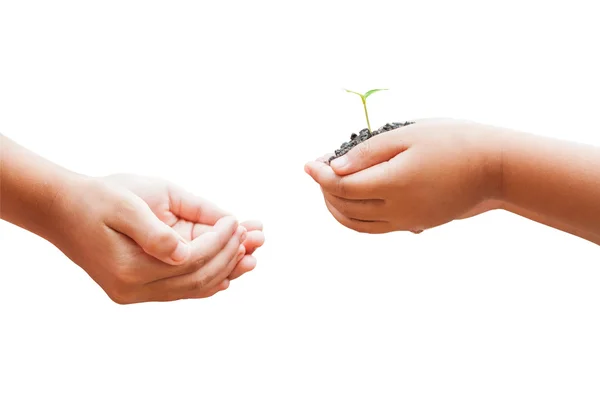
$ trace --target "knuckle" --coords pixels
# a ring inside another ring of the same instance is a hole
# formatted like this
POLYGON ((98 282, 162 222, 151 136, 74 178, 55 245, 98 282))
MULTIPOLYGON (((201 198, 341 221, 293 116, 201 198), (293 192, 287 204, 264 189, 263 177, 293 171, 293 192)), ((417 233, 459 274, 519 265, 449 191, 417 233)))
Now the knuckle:
POLYGON ((357 158, 362 159, 368 159, 370 156, 372 152, 372 147, 370 142, 369 141, 365 141, 361 143, 357 146, 356 146, 355 150, 356 149, 355 153, 357 158))
POLYGON ((339 196, 343 197, 347 196, 348 192, 346 181, 342 178, 336 181, 335 187, 335 191, 339 196))
POLYGON ((202 253, 202 254, 197 255, 194 260, 190 263, 190 270, 197 270, 202 267, 207 263, 209 258, 207 254, 206 253, 202 253))
POLYGON ((116 264, 113 268, 113 275, 116 282, 120 285, 129 286, 138 284, 140 280, 136 272, 128 263, 123 262, 116 264))
POLYGON ((166 243, 173 242, 171 232, 165 228, 160 230, 156 230, 148 232, 145 240, 147 249, 151 251, 156 251, 165 246, 166 243))
POLYGON ((205 289, 211 280, 211 278, 208 274, 204 273, 200 273, 195 276, 190 285, 190 291, 195 292, 200 292, 205 289))
POLYGON ((135 211, 137 204, 135 200, 129 196, 122 196, 117 203, 118 210, 124 213, 127 213, 135 211))
POLYGON ((125 220, 129 219, 130 215, 136 211, 137 205, 133 199, 128 196, 121 196, 115 203, 114 208, 115 206, 114 213, 117 219, 121 220, 125 220))

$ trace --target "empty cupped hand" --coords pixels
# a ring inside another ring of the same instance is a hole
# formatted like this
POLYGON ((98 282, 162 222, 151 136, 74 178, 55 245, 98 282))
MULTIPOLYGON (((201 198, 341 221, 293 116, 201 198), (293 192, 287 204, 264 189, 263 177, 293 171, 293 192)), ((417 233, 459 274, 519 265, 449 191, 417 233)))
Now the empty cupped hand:
POLYGON ((58 200, 57 210, 61 213, 60 226, 51 241, 84 270, 99 284, 112 300, 120 304, 208 297, 228 287, 230 281, 254 268, 257 260, 251 255, 264 241, 260 223, 252 222, 241 224, 209 202, 162 180, 128 175, 115 175, 104 178, 87 180, 85 184, 80 183, 67 190, 58 200))

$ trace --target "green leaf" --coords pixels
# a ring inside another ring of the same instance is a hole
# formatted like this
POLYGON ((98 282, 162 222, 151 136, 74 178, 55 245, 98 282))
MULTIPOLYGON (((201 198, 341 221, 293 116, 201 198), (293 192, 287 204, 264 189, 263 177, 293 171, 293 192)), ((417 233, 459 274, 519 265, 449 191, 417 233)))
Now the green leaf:
POLYGON ((389 89, 372 89, 374 90, 370 90, 363 95, 363 96, 365 99, 369 97, 372 94, 379 91, 384 91, 389 89))
POLYGON ((355 94, 359 96, 363 99, 365 99, 365 96, 364 98, 363 94, 353 91, 345 89, 344 89, 346 92, 355 94))

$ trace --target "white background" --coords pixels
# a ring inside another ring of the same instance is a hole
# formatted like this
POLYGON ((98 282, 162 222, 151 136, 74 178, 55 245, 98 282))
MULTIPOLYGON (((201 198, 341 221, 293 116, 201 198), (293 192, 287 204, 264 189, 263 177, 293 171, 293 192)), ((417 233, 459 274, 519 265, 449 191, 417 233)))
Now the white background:
POLYGON ((600 251, 596 245, 504 212, 495 212, 414 235, 406 232, 371 236, 348 231, 327 214, 317 186, 303 171, 304 163, 336 148, 349 134, 365 126, 359 98, 340 90, 392 89, 369 98, 373 126, 416 118, 448 116, 600 145, 599 106, 598 14, 590 2, 569 1, 560 6, 528 1, 338 1, 14 1, 0 1, 0 132, 61 165, 89 175, 129 172, 166 177, 232 211, 241 219, 258 218, 264 222, 267 242, 257 253, 258 268, 212 299, 122 306, 114 305, 87 275, 47 242, 5 223, 0 224, 0 398, 156 399, 400 399, 597 399, 600 395, 600 251))

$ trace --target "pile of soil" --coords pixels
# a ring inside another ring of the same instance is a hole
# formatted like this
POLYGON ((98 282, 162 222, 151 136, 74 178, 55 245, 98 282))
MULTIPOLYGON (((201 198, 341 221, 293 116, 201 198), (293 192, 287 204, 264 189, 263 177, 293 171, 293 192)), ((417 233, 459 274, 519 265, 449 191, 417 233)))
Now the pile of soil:
POLYGON ((328 163, 337 158, 340 157, 348 152, 354 147, 363 142, 373 137, 382 133, 400 128, 415 123, 411 121, 400 123, 398 122, 388 123, 376 130, 371 133, 368 128, 362 129, 358 134, 352 133, 350 137, 350 141, 345 142, 341 145, 339 149, 335 150, 335 155, 329 158, 328 163))

